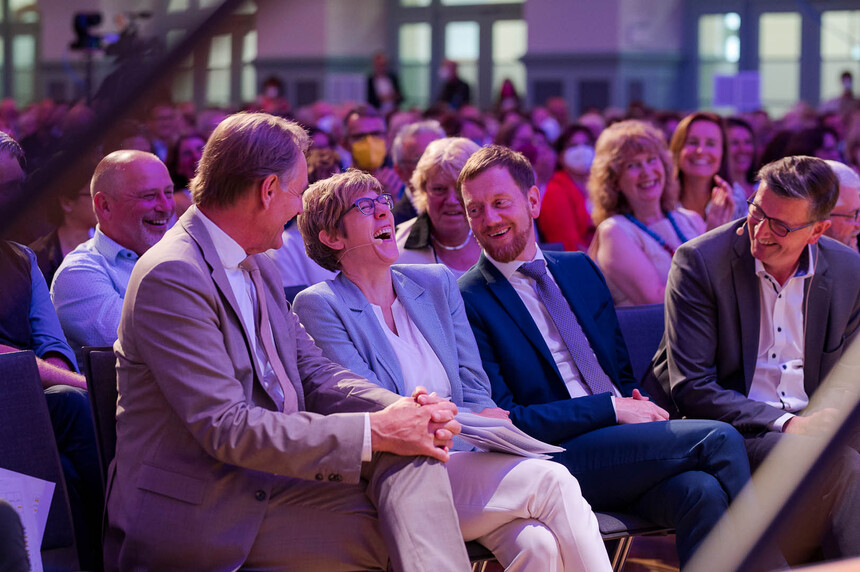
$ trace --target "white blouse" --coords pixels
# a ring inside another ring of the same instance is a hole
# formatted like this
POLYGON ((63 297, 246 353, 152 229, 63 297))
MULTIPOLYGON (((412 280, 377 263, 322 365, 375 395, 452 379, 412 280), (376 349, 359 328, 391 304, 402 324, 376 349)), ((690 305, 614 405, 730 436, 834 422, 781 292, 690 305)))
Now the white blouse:
POLYGON ((425 387, 429 393, 435 392, 440 398, 451 399, 451 386, 446 372, 437 355, 399 301, 395 299, 391 309, 398 334, 393 333, 386 323, 380 306, 370 304, 398 359, 403 376, 405 395, 411 395, 415 388, 419 386, 425 387))

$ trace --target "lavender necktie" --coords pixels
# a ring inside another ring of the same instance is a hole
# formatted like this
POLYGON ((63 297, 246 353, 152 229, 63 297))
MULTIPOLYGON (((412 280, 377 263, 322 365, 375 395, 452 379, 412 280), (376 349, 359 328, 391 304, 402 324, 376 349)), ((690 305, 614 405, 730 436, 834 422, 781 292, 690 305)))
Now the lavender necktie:
POLYGON ((584 383, 593 394, 597 394, 612 391, 612 383, 600 365, 592 349, 588 340, 563 294, 558 286, 547 273, 545 260, 538 259, 521 265, 518 271, 536 281, 538 294, 557 328, 564 342, 570 353, 584 383))
POLYGON ((248 272, 255 288, 257 301, 255 312, 255 322, 257 338, 271 367, 276 379, 272 380, 265 379, 261 380, 264 387, 269 395, 275 402, 279 411, 294 412, 298 409, 295 390, 288 377, 273 342, 273 335, 266 300, 266 294, 259 268, 253 257, 249 256, 238 265, 248 272))

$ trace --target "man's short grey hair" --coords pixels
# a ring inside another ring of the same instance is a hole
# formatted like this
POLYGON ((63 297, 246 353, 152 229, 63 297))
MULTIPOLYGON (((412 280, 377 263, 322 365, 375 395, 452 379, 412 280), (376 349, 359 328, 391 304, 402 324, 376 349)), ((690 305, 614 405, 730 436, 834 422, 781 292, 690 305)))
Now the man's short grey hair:
POLYGON ((824 161, 829 165, 836 175, 839 181, 840 186, 844 186, 852 188, 856 188, 860 189, 860 176, 853 169, 841 162, 830 160, 824 161))
POLYGON ((765 165, 759 172, 758 180, 779 197, 794 199, 801 199, 809 201, 809 216, 816 221, 827 219, 838 199, 839 191, 839 182, 833 170, 823 159, 807 156, 790 156, 765 165))
POLYGON ((400 165, 404 158, 404 146, 406 140, 424 133, 432 133, 438 139, 446 137, 446 133, 437 120, 426 120, 404 125, 398 132, 393 142, 391 151, 393 164, 400 165))
POLYGON ((206 143, 196 174, 189 185, 195 204, 206 207, 227 207, 233 205, 254 186, 270 175, 293 177, 299 161, 309 146, 310 140, 304 129, 294 122, 265 113, 238 113, 227 118, 219 124, 206 143))

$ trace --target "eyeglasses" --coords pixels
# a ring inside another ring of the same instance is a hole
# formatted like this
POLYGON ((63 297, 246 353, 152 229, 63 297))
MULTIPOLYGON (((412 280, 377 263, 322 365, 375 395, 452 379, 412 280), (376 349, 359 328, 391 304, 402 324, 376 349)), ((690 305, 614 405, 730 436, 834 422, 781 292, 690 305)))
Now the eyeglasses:
POLYGON ((386 206, 390 211, 394 205, 393 197, 387 193, 383 193, 378 195, 375 199, 367 197, 362 197, 356 200, 344 213, 345 216, 352 208, 357 208, 362 215, 369 215, 374 214, 376 203, 386 206))
POLYGON ((846 218, 851 219, 855 222, 860 221, 860 209, 856 209, 852 212, 846 213, 839 213, 831 212, 831 217, 834 216, 842 217, 846 218))
POLYGON ((819 221, 812 221, 794 228, 790 228, 784 223, 767 215, 761 208, 751 200, 747 200, 749 207, 749 216, 758 223, 767 220, 771 231, 778 237, 785 237, 790 233, 810 226, 819 221))

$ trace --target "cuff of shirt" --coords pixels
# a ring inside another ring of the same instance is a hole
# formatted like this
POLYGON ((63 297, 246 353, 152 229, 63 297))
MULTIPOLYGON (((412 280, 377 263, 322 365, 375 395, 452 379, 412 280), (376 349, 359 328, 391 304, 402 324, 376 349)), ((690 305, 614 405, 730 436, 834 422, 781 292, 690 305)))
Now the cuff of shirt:
POLYGON ((780 417, 775 420, 771 425, 771 430, 782 432, 784 431, 784 425, 792 418, 796 416, 791 413, 786 413, 780 417))
POLYGON ((616 403, 616 398, 614 395, 610 395, 611 402, 615 416, 615 422, 617 425, 618 421, 616 403))
POLYGON ((364 432, 361 459, 362 462, 368 462, 372 460, 372 443, 369 413, 365 412, 364 415, 364 432))

